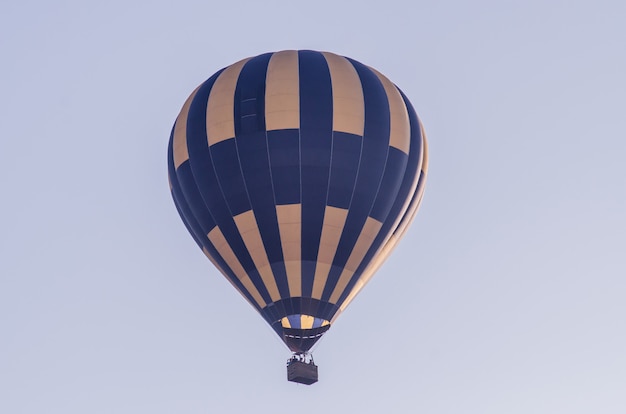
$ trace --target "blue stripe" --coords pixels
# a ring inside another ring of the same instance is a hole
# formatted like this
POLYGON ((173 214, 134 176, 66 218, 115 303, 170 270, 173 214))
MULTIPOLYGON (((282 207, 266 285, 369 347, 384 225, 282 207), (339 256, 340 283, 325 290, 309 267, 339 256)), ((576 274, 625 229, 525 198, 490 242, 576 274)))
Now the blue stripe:
POLYGON ((300 137, 299 130, 295 129, 288 129, 284 130, 276 130, 267 132, 271 171, 273 182, 276 205, 297 204, 301 203, 300 174, 300 137))
POLYGON ((296 328, 300 329, 301 327, 301 320, 300 315, 289 315, 287 317, 290 323, 291 327, 292 328, 296 328))
POLYGON ((294 301, 290 298, 286 298, 282 300, 284 307, 286 315, 289 315, 299 313, 295 310, 294 305, 294 301))
MULTIPOLYGON (((360 165, 357 177, 354 194, 339 243, 333 264, 339 268, 343 268, 347 261, 370 213, 382 178, 389 148, 390 122, 389 103, 384 87, 375 73, 365 66, 358 62, 350 60, 359 75, 363 88, 365 112, 364 134, 360 165)), ((332 267, 322 295, 322 300, 328 300, 334 289, 341 273, 342 272, 332 267)))
POLYGON ((319 246, 328 189, 332 140, 332 122, 333 112, 332 87, 330 75, 326 60, 321 53, 310 51, 299 51, 300 118, 302 203, 302 296, 310 296, 312 292, 315 266, 311 267, 306 262, 316 262, 319 246))
MULTIPOLYGON (((241 127, 236 126, 236 145, 242 172, 251 206, 254 212, 261 237, 281 297, 285 298, 290 296, 275 205, 274 192, 270 167, 268 145, 266 140, 264 103, 265 99, 265 83, 267 68, 271 54, 265 54, 252 59, 245 64, 240 74, 235 91, 235 108, 244 107, 246 103, 256 103, 254 117, 242 111, 241 127), (243 121, 255 118, 255 128, 243 121)), ((236 110, 234 118, 239 119, 236 110)))
POLYGON ((395 198, 394 203, 382 226, 378 236, 375 240, 372 247, 367 253, 363 262, 359 267, 346 287, 345 291, 339 298, 338 305, 342 304, 362 274, 366 266, 374 257, 377 247, 381 245, 386 235, 395 230, 392 226, 400 214, 407 199, 416 197, 424 181, 424 174, 419 178, 418 185, 414 193, 410 193, 411 187, 415 179, 416 175, 421 173, 417 170, 423 150, 422 136, 417 115, 413 107, 404 94, 400 91, 408 112, 410 125, 410 147, 407 161, 407 165, 401 185, 395 198))
MULTIPOLYGON (((189 155, 189 163, 199 191, 216 224, 220 229, 239 261, 250 277, 252 282, 267 303, 272 301, 262 280, 259 275, 235 224, 230 210, 216 174, 208 143, 206 132, 206 122, 193 121, 187 123, 187 143, 189 155)), ((206 110, 210 88, 203 85, 198 91, 189 110, 190 119, 206 115, 206 110)))
POLYGON ((354 190, 360 158, 361 149, 363 138, 360 136, 342 132, 334 132, 333 138, 332 161, 328 193, 328 198, 327 205, 335 207, 345 209, 349 208, 354 190))
POLYGON ((265 82, 268 63, 273 53, 267 53, 255 57, 249 60, 243 67, 240 73, 235 92, 234 103, 235 136, 249 133, 265 131, 265 82))

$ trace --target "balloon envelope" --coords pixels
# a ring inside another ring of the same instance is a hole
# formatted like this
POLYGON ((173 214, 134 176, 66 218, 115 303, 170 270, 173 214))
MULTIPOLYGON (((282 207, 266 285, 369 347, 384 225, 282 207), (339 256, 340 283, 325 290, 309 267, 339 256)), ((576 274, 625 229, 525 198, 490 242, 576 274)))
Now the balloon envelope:
POLYGON ((326 52, 288 50, 248 58, 220 70, 199 86, 185 102, 171 133, 168 158, 170 187, 179 214, 197 244, 217 268, 274 329, 293 352, 307 352, 370 278, 396 244, 414 217, 422 197, 427 167, 427 148, 422 126, 411 104, 399 89, 380 73, 354 60, 326 52))

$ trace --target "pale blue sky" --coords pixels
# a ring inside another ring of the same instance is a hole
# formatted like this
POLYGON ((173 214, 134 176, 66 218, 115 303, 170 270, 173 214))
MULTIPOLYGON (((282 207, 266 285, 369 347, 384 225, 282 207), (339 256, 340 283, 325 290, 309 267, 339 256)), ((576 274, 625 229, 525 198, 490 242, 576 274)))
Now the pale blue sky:
POLYGON ((264 1, 215 2, 206 0, 167 2, 18 1, 0 5, 0 118, 3 145, 0 151, 0 334, 0 413, 250 413, 325 412, 462 414, 626 413, 626 165, 626 28, 626 4, 622 1, 264 1), (187 233, 174 208, 167 186, 166 148, 171 126, 186 96, 213 72, 242 58, 270 51, 307 48, 347 55, 380 70, 408 94, 425 126, 430 142, 430 171, 423 207, 402 244, 314 350, 321 381, 310 387, 287 383, 284 363, 290 354, 272 330, 212 267, 187 233))

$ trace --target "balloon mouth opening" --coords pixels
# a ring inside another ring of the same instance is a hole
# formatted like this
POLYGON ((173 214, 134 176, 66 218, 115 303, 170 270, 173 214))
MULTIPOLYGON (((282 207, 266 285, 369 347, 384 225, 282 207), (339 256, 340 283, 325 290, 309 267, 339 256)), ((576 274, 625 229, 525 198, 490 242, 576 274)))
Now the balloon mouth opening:
POLYGON ((327 320, 309 315, 299 314, 284 316, 280 321, 280 323, 282 328, 295 329, 307 330, 315 328, 318 328, 330 325, 330 322, 327 320))

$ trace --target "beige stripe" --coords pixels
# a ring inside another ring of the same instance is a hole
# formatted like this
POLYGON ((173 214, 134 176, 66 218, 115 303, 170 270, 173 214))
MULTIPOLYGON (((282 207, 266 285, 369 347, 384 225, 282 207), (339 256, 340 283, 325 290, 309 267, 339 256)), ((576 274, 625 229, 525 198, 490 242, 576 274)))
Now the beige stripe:
POLYGON ((206 124, 208 141, 209 145, 212 145, 235 136, 234 121, 234 100, 235 90, 239 75, 243 66, 250 59, 245 59, 226 68, 217 78, 210 92, 207 107, 206 124))
POLYGON ((292 204, 290 205, 280 205, 276 206, 277 217, 279 228, 283 255, 283 259, 285 263, 290 294, 293 297, 298 297, 302 295, 301 282, 301 204, 292 204))
POLYGON ((387 78, 379 72, 372 68, 371 69, 375 72, 383 85, 388 98, 390 114, 390 146, 394 147, 408 154, 410 149, 410 123, 407 109, 403 99, 396 86, 387 78))
POLYGON ((328 302, 336 304, 354 273, 363 260, 366 254, 382 226, 383 223, 370 217, 368 217, 364 226, 350 255, 342 273, 328 302))
POLYGON ((333 131, 344 132, 363 136, 365 113, 363 91, 359 76, 352 64, 346 58, 327 52, 322 52, 327 62, 330 73, 332 86, 333 104, 333 131))
POLYGON ((186 127, 190 105, 194 98, 199 88, 198 86, 192 93, 185 102, 175 122, 173 142, 173 157, 175 168, 176 169, 182 164, 189 159, 187 144, 186 127))
POLYGON ((298 52, 293 50, 274 53, 269 61, 266 79, 265 108, 266 128, 268 131, 273 130, 294 128, 297 129, 300 127, 299 86, 299 77, 298 52))
POLYGON ((273 302, 281 299, 279 291, 267 255, 258 227, 256 219, 252 210, 250 210, 234 217, 235 222, 246 247, 268 291, 273 302))
POLYGON ((314 321, 314 317, 309 315, 301 315, 301 329, 312 329, 314 321))
MULTIPOLYGON (((261 308, 265 307, 266 303, 261 296, 257 289, 254 285, 223 235, 220 229, 216 226, 208 233, 208 238, 215 247, 217 251, 239 280, 261 308)), ((226 273, 218 266, 218 269, 224 274, 226 273)), ((206 255, 211 259, 210 255, 206 255)))
POLYGON ((326 206, 319 248, 312 292, 312 297, 316 299, 321 299, 323 291, 327 281, 330 270, 346 220, 348 212, 348 209, 342 209, 330 206, 326 206))

